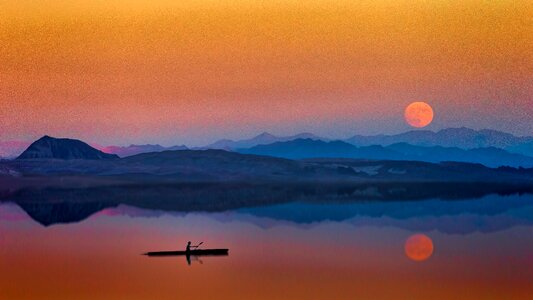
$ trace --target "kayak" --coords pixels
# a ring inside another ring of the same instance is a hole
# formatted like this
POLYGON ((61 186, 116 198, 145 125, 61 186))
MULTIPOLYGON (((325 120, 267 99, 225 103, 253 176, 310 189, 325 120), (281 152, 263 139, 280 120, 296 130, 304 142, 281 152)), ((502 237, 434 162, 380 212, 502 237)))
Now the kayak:
POLYGON ((181 251, 166 251, 150 252, 144 253, 144 255, 151 256, 181 256, 185 255, 204 256, 209 256, 228 255, 229 249, 197 249, 199 250, 181 251))

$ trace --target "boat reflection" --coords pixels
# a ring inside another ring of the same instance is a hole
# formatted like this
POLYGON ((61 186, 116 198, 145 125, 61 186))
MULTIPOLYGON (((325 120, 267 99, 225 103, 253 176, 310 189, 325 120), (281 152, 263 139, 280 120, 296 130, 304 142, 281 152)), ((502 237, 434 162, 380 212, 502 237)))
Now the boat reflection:
POLYGON ((214 256, 219 257, 225 257, 229 256, 227 253, 225 254, 220 254, 202 255, 185 255, 187 263, 190 267, 191 263, 191 261, 196 261, 200 263, 201 264, 203 264, 203 261, 199 258, 207 256, 214 257, 214 256))
POLYGON ((201 265, 204 262, 199 258, 204 257, 225 257, 229 256, 229 249, 206 249, 204 250, 180 251, 171 251, 149 252, 143 254, 149 257, 168 257, 185 256, 188 265, 191 265, 191 261, 198 261, 201 265))

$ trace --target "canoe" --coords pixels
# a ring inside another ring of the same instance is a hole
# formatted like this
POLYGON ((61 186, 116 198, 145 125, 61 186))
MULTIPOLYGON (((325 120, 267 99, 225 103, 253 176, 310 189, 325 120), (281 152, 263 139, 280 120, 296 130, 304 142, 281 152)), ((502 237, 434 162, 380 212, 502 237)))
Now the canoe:
POLYGON ((197 249, 199 250, 181 251, 164 251, 150 252, 144 253, 144 255, 151 256, 183 256, 187 255, 196 256, 221 256, 228 255, 229 249, 197 249))

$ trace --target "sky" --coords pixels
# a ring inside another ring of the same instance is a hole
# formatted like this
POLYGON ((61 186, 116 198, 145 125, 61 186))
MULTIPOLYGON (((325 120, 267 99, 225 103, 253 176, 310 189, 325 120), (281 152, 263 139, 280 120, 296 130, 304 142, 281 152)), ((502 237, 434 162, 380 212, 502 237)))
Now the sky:
POLYGON ((265 131, 280 135, 310 132, 326 137, 343 138, 356 134, 398 133, 412 129, 404 120, 404 109, 410 102, 423 101, 434 107, 434 121, 425 129, 436 130, 449 127, 491 128, 519 135, 533 135, 533 2, 528 0, 460 1, 386 1, 382 0, 340 1, 312 0, 305 1, 197 0, 192 1, 150 0, 14 0, 0 2, 0 140, 32 140, 43 135, 78 138, 91 143, 125 145, 132 143, 147 143, 201 145, 223 138, 246 138, 265 131))

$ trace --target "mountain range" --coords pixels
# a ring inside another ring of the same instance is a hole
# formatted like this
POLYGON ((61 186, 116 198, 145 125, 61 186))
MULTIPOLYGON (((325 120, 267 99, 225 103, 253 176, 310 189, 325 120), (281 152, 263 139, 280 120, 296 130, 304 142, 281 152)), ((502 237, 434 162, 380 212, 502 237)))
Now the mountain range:
POLYGON ((271 156, 292 159, 323 158, 349 158, 360 159, 416 161, 435 162, 454 161, 458 162, 479 163, 491 167, 507 166, 518 167, 533 167, 533 157, 510 153, 505 150, 493 147, 469 149, 467 150, 454 147, 448 147, 436 146, 428 147, 416 146, 405 143, 398 143, 387 146, 374 145, 370 146, 357 147, 351 144, 341 141, 335 141, 327 142, 319 140, 305 139, 299 139, 285 142, 278 142, 266 145, 259 145, 246 149, 237 149, 239 153, 271 156))
POLYGON ((230 151, 242 148, 247 148, 252 147, 258 145, 269 144, 277 142, 289 141, 299 139, 306 139, 327 140, 327 139, 316 136, 310 133, 303 133, 291 136, 283 136, 285 137, 276 136, 266 132, 264 132, 252 138, 248 139, 239 140, 235 141, 236 140, 223 139, 216 142, 203 147, 197 148, 198 149, 217 149, 228 150, 230 151))
MULTIPOLYGON (((533 157, 533 137, 520 137, 504 132, 493 130, 475 130, 463 127, 444 129, 436 132, 425 130, 414 130, 394 135, 374 135, 370 136, 356 135, 349 138, 340 140, 359 147, 376 145, 385 146, 400 143, 405 143, 417 146, 430 147, 437 146, 451 148, 470 149, 495 147, 509 152, 533 157)), ((263 145, 300 139, 309 139, 327 141, 336 139, 317 136, 311 133, 303 133, 290 136, 278 136, 265 132, 251 138, 238 140, 223 139, 206 146, 189 148, 194 150, 219 149, 233 151, 240 149, 249 148, 259 145, 263 145)), ((109 154, 116 154, 121 157, 129 156, 142 153, 172 150, 183 150, 187 148, 185 145, 169 147, 149 144, 145 145, 115 146, 96 146, 97 149, 109 154)), ((30 142, 16 141, 0 142, 0 157, 11 158, 18 156, 29 146, 30 142)))
POLYGON ((499 131, 486 129, 482 130, 476 130, 463 127, 459 128, 451 128, 445 129, 435 132, 427 130, 415 130, 395 135, 378 135, 370 136, 356 135, 344 141, 357 146, 381 145, 386 146, 398 143, 406 143, 417 146, 424 146, 429 147, 433 146, 450 147, 454 147, 462 149, 468 149, 494 147, 507 150, 511 152, 531 156, 533 156, 533 137, 518 137, 511 134, 499 131))
MULTIPOLYGON (((16 177, 60 175, 67 176, 113 176, 133 178, 144 183, 156 177, 182 181, 280 181, 284 182, 305 181, 365 181, 369 180, 432 181, 514 181, 532 180, 533 169, 500 168, 496 169, 477 164, 455 162, 439 163, 418 162, 402 159, 410 156, 391 149, 402 145, 358 147, 339 141, 326 142, 308 139, 299 139, 287 142, 281 142, 253 147, 246 151, 255 153, 240 153, 221 150, 183 150, 146 153, 120 158, 116 155, 104 153, 79 140, 54 138, 46 136, 33 143, 17 159, 0 162, 0 176, 16 177), (396 160, 380 159, 380 155, 389 157, 397 154, 396 160), (294 158, 314 158, 323 157, 322 159, 294 160, 294 158), (291 158, 280 158, 283 154, 291 158), (328 154, 320 157, 321 153, 328 154)), ((413 146, 406 146, 414 154, 413 146)))
MULTIPOLYGON (((463 127, 459 128, 448 128, 435 132, 427 130, 414 130, 399 134, 393 135, 373 135, 369 136, 359 135, 355 135, 347 139, 337 139, 358 147, 365 146, 387 146, 400 143, 410 144, 414 146, 433 147, 457 148, 466 150, 478 148, 496 148, 503 149, 509 152, 533 157, 533 137, 518 137, 511 134, 499 131, 486 129, 482 130, 475 130, 468 128, 463 127)), ((300 139, 308 139, 326 141, 336 140, 335 139, 320 137, 310 133, 304 133, 291 136, 276 136, 266 132, 252 138, 240 140, 220 140, 212 144, 198 149, 221 149, 233 151, 257 146, 270 144, 278 142, 285 142, 300 139)))
MULTIPOLYGON (((126 204, 136 207, 178 211, 219 211, 247 207, 253 211, 253 207, 281 203, 306 201, 310 203, 321 201, 328 204, 315 208, 331 211, 330 219, 343 218, 347 213, 360 214, 359 208, 349 213, 346 206, 338 207, 332 204, 363 200, 367 203, 382 201, 477 198, 496 193, 502 195, 533 193, 533 169, 505 167, 491 168, 478 164, 455 162, 436 163, 404 160, 411 156, 432 157, 442 151, 447 155, 452 152, 446 147, 421 147, 402 143, 385 146, 358 147, 341 141, 325 141, 309 139, 301 139, 256 146, 239 151, 269 152, 269 156, 213 149, 203 150, 180 150, 144 153, 121 158, 98 150, 79 140, 54 138, 46 136, 31 144, 17 159, 0 161, 0 202, 9 201, 17 203, 29 216, 45 226, 60 223, 77 222, 105 208, 126 204), (318 154, 328 154, 328 158, 289 159, 272 156, 283 155, 294 158, 317 157, 318 154), (381 160, 379 156, 394 156, 399 160, 381 160), (366 159, 350 159, 359 155, 366 159)), ((453 148, 459 158, 466 155, 481 157, 493 151, 502 157, 513 155, 496 148, 465 149, 453 148)), ((279 217, 290 211, 301 209, 297 204, 269 212, 279 217)), ((314 219, 297 220, 311 223, 314 219)), ((482 209, 493 210, 484 204, 482 209)), ((511 205, 523 205, 523 201, 511 205)))

